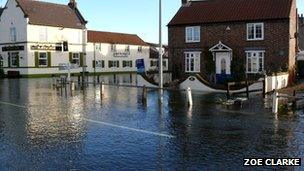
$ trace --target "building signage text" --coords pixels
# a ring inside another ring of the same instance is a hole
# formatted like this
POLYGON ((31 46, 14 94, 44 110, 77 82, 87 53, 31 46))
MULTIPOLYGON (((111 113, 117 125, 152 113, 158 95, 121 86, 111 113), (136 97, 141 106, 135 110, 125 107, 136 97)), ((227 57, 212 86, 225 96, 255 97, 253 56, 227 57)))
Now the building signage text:
POLYGON ((130 54, 130 52, 116 52, 112 54, 114 55, 112 56, 117 57, 128 57, 130 54))
POLYGON ((4 46, 6 47, 2 47, 2 51, 4 52, 5 51, 23 51, 24 50, 24 46, 4 46))

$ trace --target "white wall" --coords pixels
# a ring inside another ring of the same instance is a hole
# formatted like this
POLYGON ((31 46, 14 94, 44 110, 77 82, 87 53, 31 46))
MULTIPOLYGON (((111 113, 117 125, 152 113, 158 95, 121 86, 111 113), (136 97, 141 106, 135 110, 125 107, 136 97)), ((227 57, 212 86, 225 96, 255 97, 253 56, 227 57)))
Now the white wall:
POLYGON ((28 25, 27 30, 28 30, 27 35, 28 33, 28 41, 30 42, 49 43, 59 43, 64 41, 68 41, 69 44, 76 44, 81 45, 82 43, 82 37, 83 31, 80 29, 76 29, 57 27, 46 26, 32 25, 28 25))
POLYGON ((27 33, 26 35, 27 27, 27 20, 28 19, 24 18, 24 15, 21 9, 22 8, 17 7, 16 8, 17 4, 15 0, 9 0, 7 4, 6 8, 3 12, 0 19, 0 43, 14 43, 11 41, 10 34, 10 29, 11 27, 15 27, 16 29, 17 38, 16 42, 23 42, 27 40, 27 33))

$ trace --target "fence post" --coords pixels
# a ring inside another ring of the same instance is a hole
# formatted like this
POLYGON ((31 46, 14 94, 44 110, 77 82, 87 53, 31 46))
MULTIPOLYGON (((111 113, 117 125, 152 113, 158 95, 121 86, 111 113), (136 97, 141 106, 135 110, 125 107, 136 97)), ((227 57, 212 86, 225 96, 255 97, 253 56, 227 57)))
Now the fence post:
POLYGON ((97 78, 97 83, 100 83, 100 75, 98 75, 97 78))
POLYGON ((292 106, 292 107, 294 111, 297 107, 296 102, 297 99, 296 98, 296 90, 294 90, 293 93, 292 106))
POLYGON ((278 112, 278 108, 279 102, 278 93, 275 89, 273 95, 273 103, 272 110, 273 114, 277 114, 278 112))
POLYGON ((188 87, 187 92, 187 97, 188 105, 189 107, 193 106, 192 92, 190 87, 188 87))
POLYGON ((142 99, 143 103, 146 103, 147 101, 147 87, 145 85, 143 86, 142 99))
POLYGON ((82 83, 81 82, 81 77, 82 76, 78 75, 78 84, 82 83))

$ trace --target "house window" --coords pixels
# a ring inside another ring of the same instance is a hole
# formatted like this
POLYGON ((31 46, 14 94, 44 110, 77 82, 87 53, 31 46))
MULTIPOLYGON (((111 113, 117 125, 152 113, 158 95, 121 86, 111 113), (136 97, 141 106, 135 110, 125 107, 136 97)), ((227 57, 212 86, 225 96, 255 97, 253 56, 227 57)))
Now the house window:
POLYGON ((167 64, 166 61, 163 61, 163 67, 166 67, 167 64))
POLYGON ((80 65, 80 54, 78 53, 73 53, 72 55, 72 59, 71 64, 75 64, 80 65))
POLYGON ((247 73, 260 73, 264 71, 264 53, 266 52, 262 51, 248 51, 247 53, 246 51, 247 61, 247 73))
POLYGON ((247 40, 263 40, 264 38, 264 24, 262 23, 250 23, 248 24, 247 25, 247 40))
POLYGON ((16 32, 16 28, 15 27, 11 27, 13 28, 10 28, 10 38, 12 42, 16 42, 17 38, 16 32))
POLYGON ((192 27, 186 27, 186 41, 187 43, 200 42, 200 26, 196 26, 192 27))
POLYGON ((115 44, 111 44, 111 51, 114 52, 116 51, 116 45, 115 44))
POLYGON ((101 44, 96 44, 96 50, 101 51, 101 44))
POLYGON ((138 48, 138 52, 142 52, 142 46, 139 46, 138 48))
POLYGON ((123 61, 123 65, 124 69, 126 67, 132 67, 133 62, 131 61, 123 61))
POLYGON ((200 60, 201 52, 186 52, 185 55, 185 71, 188 72, 200 72, 200 60))
POLYGON ((47 65, 47 53, 44 52, 40 52, 39 55, 39 59, 38 60, 40 68, 41 67, 46 67, 47 65))
POLYGON ((19 59, 19 53, 17 52, 9 52, 8 54, 10 61, 9 59, 10 64, 10 67, 18 67, 19 59))
POLYGON ((128 44, 125 48, 125 52, 130 52, 130 46, 128 44))
POLYGON ((96 67, 100 68, 104 68, 105 66, 105 61, 103 60, 97 60, 96 63, 96 67))
POLYGON ((119 61, 117 60, 113 61, 110 61, 108 62, 109 68, 119 68, 119 61))

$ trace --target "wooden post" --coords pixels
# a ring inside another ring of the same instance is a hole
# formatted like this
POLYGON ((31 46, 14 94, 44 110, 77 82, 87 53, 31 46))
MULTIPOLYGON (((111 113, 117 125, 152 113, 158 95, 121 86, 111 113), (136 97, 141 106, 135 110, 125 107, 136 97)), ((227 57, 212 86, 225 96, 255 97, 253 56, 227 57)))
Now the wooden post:
POLYGON ((81 77, 82 76, 78 75, 78 84, 82 83, 81 82, 81 77))
POLYGON ((272 110, 273 114, 277 114, 278 112, 278 108, 279 102, 278 93, 275 89, 273 95, 273 103, 272 110))
POLYGON ((145 85, 143 86, 142 99, 143 103, 146 104, 147 102, 147 87, 145 85))
POLYGON ((97 83, 100 83, 100 75, 98 75, 97 78, 97 83))
POLYGON ((245 85, 246 83, 246 95, 249 100, 249 84, 247 79, 245 85))
POLYGON ((296 90, 294 90, 293 93, 292 106, 292 107, 294 111, 297 107, 296 101, 297 103, 296 94, 296 90))
POLYGON ((188 106, 190 107, 194 106, 193 105, 192 92, 190 87, 188 87, 187 92, 187 96, 188 106))

